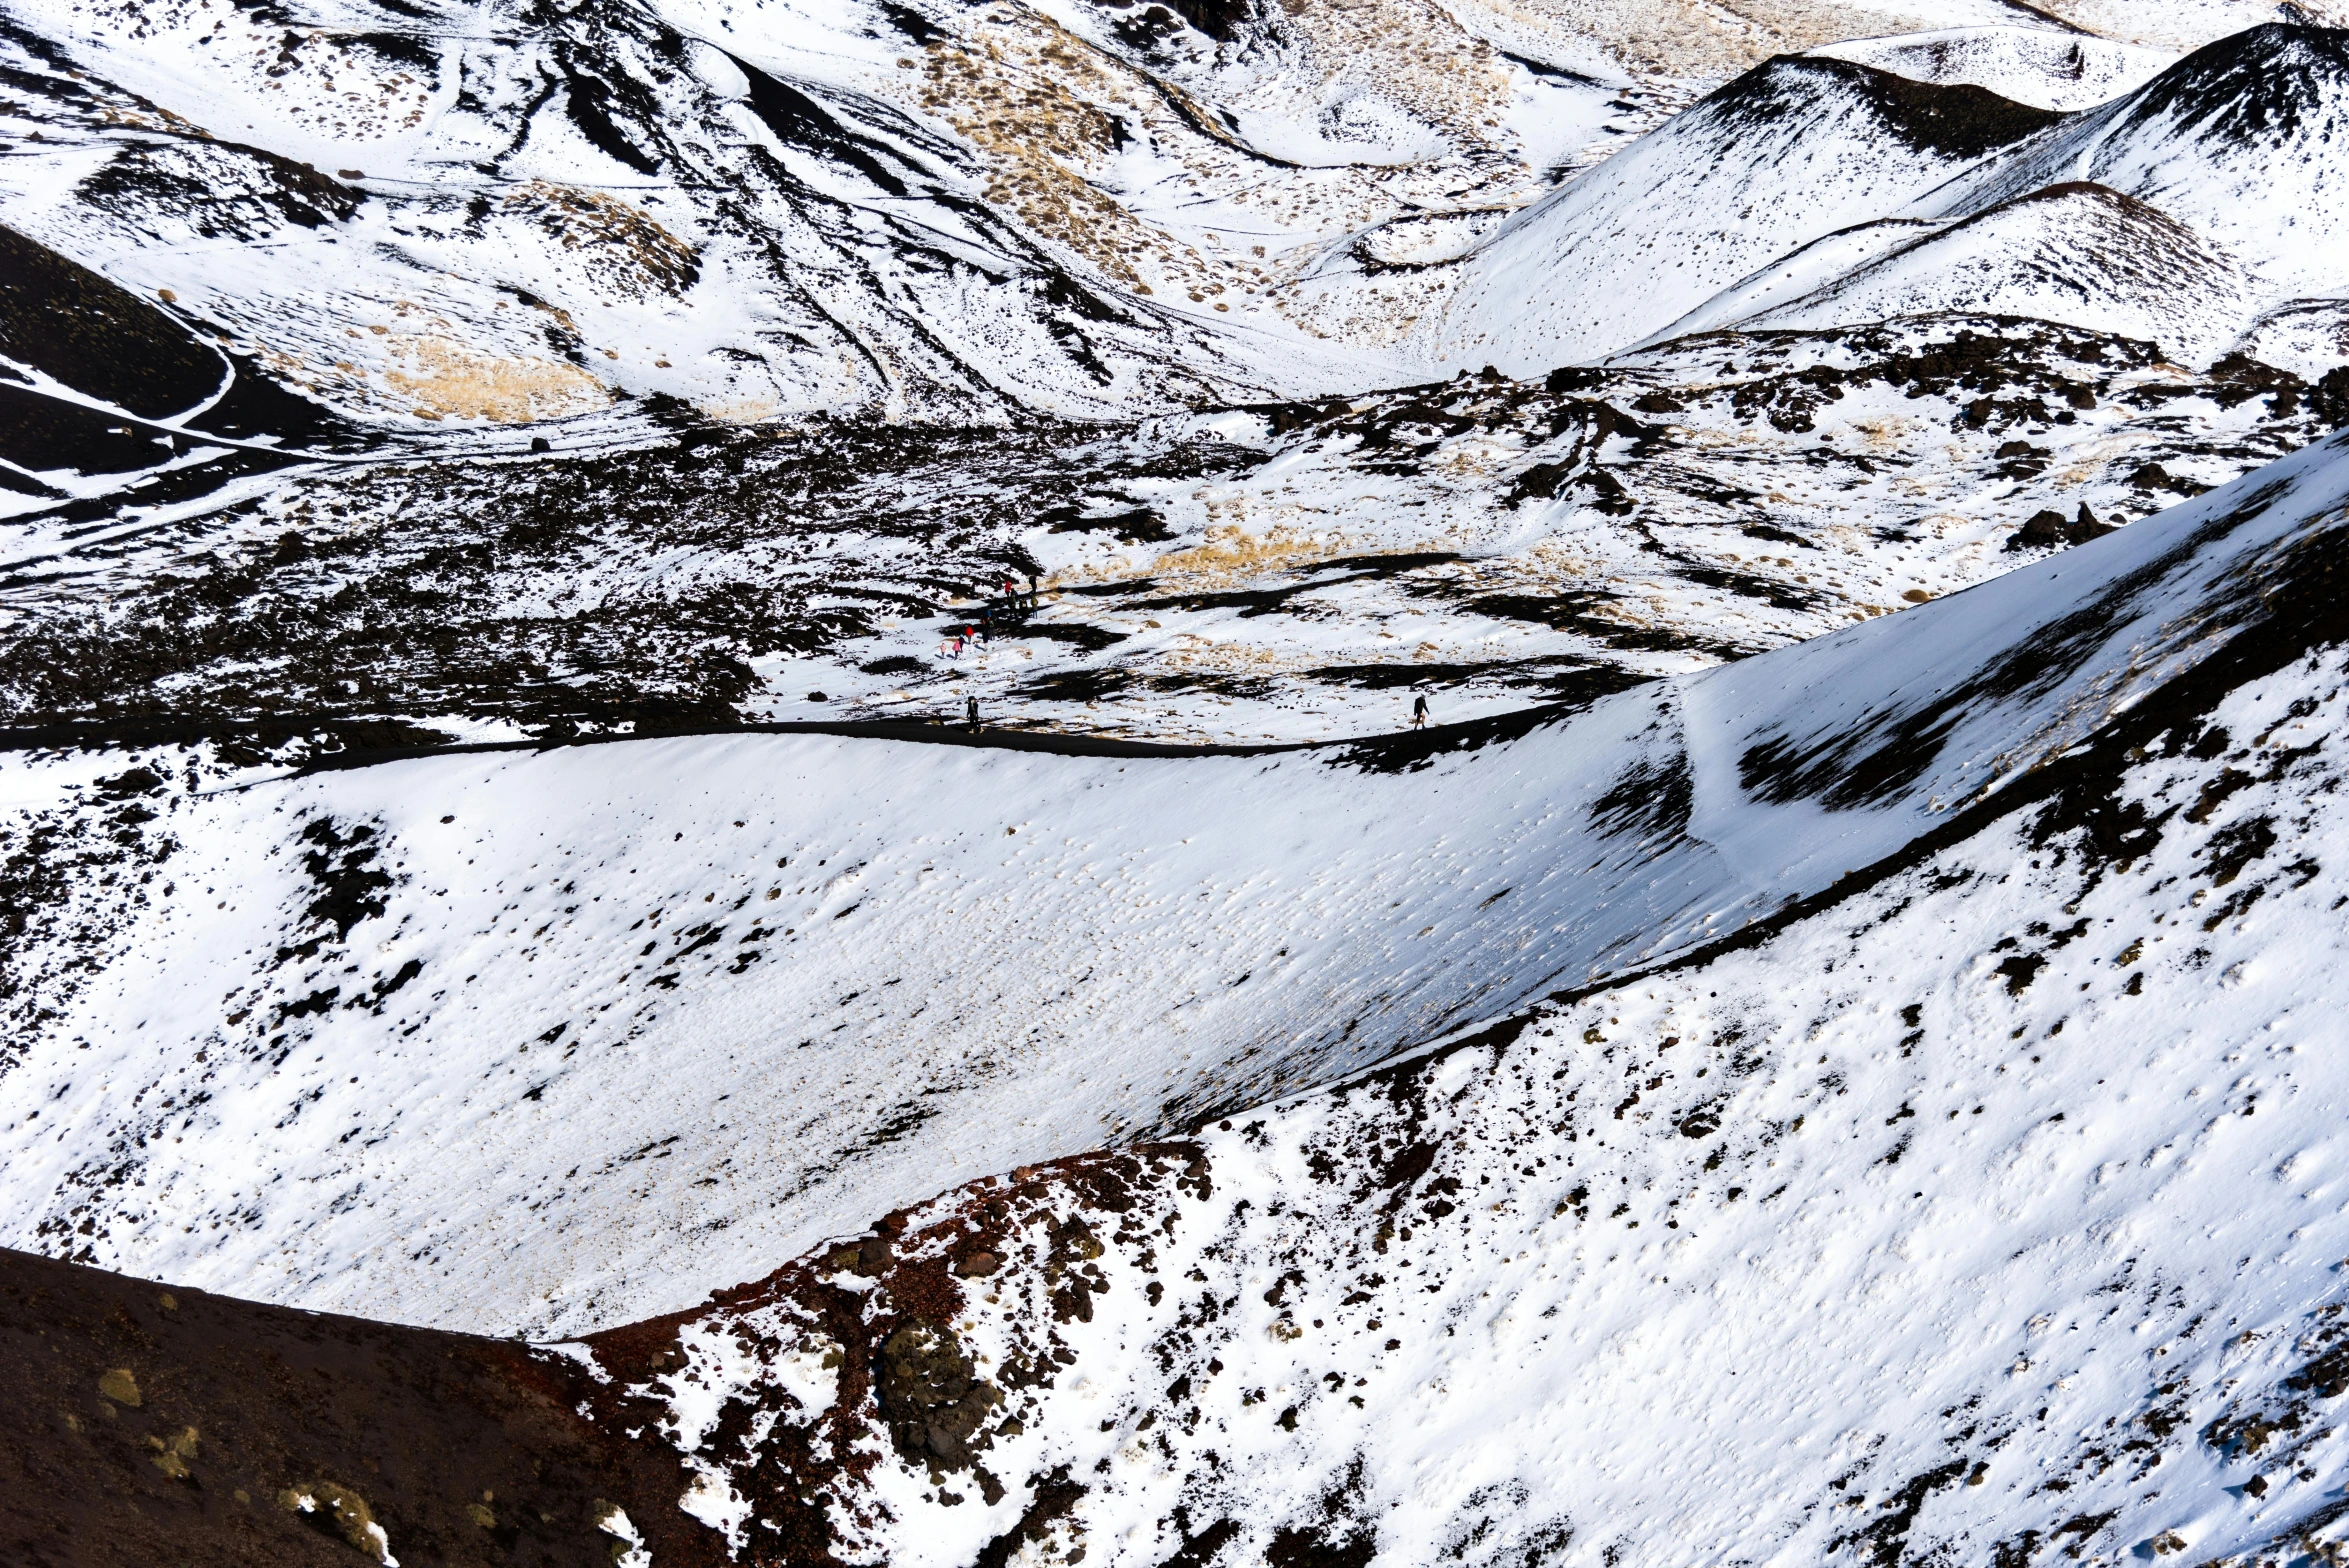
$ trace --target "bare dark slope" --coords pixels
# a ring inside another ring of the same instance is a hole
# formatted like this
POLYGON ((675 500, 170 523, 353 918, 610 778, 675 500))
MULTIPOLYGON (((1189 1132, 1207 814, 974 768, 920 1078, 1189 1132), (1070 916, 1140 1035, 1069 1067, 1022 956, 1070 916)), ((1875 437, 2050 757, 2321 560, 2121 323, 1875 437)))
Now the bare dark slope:
POLYGON ((0 226, 0 354, 105 407, 89 407, 0 367, 0 460, 47 479, 0 471, 0 483, 61 501, 51 519, 69 528, 115 513, 124 494, 149 507, 208 493, 232 479, 286 465, 296 452, 323 450, 346 454, 384 446, 384 440, 267 377, 251 360, 206 343, 164 303, 144 299, 32 239, 0 226), (123 491, 71 501, 48 483, 62 471, 81 476, 122 476, 123 491), (236 443, 192 464, 182 461, 190 448, 220 440, 236 443), (255 450, 242 444, 258 443, 285 451, 255 450))
POLYGON ((567 1360, 522 1345, 245 1303, 1 1249, 0 1256, 0 1488, 0 1559, 15 1568, 305 1568, 395 1556, 405 1568, 607 1567, 625 1546, 618 1506, 666 1566, 722 1561, 718 1538, 675 1508, 682 1470, 674 1459, 577 1414, 586 1378, 567 1360))
POLYGON ((1804 56, 1776 56, 1712 94, 1697 107, 1711 111, 1716 125, 1732 135, 1778 124, 1799 131, 1814 124, 1831 105, 1858 104, 1891 136, 1915 151, 1956 160, 1971 160, 2016 143, 2067 118, 2063 113, 2014 102, 1977 85, 1919 82, 1855 62, 1804 56))
POLYGON ((2224 37, 2196 51, 2124 100, 2111 134, 2124 138, 2140 130, 2157 132, 2177 124, 2193 124, 2209 140, 2247 146, 2288 142, 2310 133, 2322 134, 2326 111, 2349 72, 2349 29, 2270 23, 2224 37))
POLYGON ((152 304, 12 230, 0 226, 0 351, 78 390, 149 418, 191 408, 218 389, 229 368, 219 354, 199 344, 183 325, 152 304))

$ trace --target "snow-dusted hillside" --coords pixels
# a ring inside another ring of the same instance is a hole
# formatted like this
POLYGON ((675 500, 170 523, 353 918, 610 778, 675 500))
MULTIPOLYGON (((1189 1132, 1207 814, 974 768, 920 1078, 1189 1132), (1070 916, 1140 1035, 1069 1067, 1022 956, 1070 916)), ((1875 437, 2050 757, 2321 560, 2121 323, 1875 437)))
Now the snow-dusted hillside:
POLYGON ((145 7, 135 29, 61 3, 17 7, 4 47, 21 97, 8 106, 19 135, 0 208, 12 228, 152 299, 327 405, 398 428, 546 420, 662 393, 729 420, 835 405, 907 413, 982 413, 1006 401, 1083 412, 1202 394, 1232 362, 1215 335, 1137 297, 1111 303, 1092 274, 983 201, 967 151, 850 85, 915 43, 878 12, 797 39, 832 64, 831 79, 788 78, 632 5, 591 6, 535 27, 480 30, 456 14, 313 10, 298 33, 255 15, 188 4, 145 7))
MULTIPOLYGON (((2009 24, 1854 39, 1808 51, 1814 56, 1852 61, 1919 81, 1973 84, 2016 102, 2067 112, 2096 107, 2144 84, 2173 61, 2173 53, 2091 34, 2009 24)), ((2247 25, 2267 18, 2247 17, 2247 25)))
POLYGON ((496 1563, 1411 1568, 1424 1564, 2311 1564, 2349 1560, 2338 1070, 2345 621, 2334 563, 2349 543, 2349 275, 2342 272, 2349 16, 2261 0, 1713 6, 1694 0, 984 0, 495 0, 0 0, 0 1249, 1 1348, 0 1561, 496 1563))
POLYGON ((1919 205, 1942 215, 1957 215, 2064 180, 2094 181, 2148 203, 2231 252, 2259 274, 2275 300, 2349 294, 2349 230, 2341 195, 2349 188, 2349 31, 2270 24, 2208 45, 2133 92, 1919 205))
POLYGON ((1973 87, 1924 85, 1843 60, 1786 58, 1759 67, 1512 220, 1475 251, 1431 348, 1452 364, 1492 363, 1511 375, 1533 374, 1628 347, 1776 257, 1842 228, 1890 215, 1984 158, 2050 125, 2056 117, 1973 87))
POLYGON ((2233 256, 2154 208, 2101 186, 2078 183, 2044 186, 1931 235, 1909 240, 1800 297, 1743 316, 1739 323, 1749 330, 1810 329, 1862 325, 1900 317, 1971 312, 2051 320, 2157 344, 2188 363, 2206 363, 2237 339, 2265 292, 2233 256))
MULTIPOLYGON (((344 746, 821 716, 938 716, 978 696, 992 721, 1231 743, 1360 733, 1393 725, 1416 691, 1460 719, 1760 650, 1984 579, 2034 518, 2124 520, 2278 455, 2341 418, 2324 378, 2347 362, 2326 298, 2278 298, 2272 278, 2176 213, 2034 186, 1964 221, 1899 214, 1956 169, 2061 142, 2084 123, 1948 82, 1988 77, 2037 102, 2073 104, 2151 63, 2140 47, 1951 12, 1965 27, 1770 62, 1609 158, 1699 84, 1561 14, 1549 53, 1494 21, 1322 13, 891 12, 600 7, 457 46, 430 20, 320 13, 293 54, 203 66, 248 24, 169 9, 128 33, 65 5, 12 11, 22 126, 0 193, 20 269, 45 281, 8 307, 9 409, 0 696, 15 727, 119 735, 192 724, 344 746), (1527 374, 1498 394, 1416 385, 1444 303, 1465 278, 1527 374), (942 657, 1005 581, 1037 574, 1060 592, 973 658, 942 657), (360 53, 423 83, 435 84, 414 125, 351 108, 360 53), (69 295, 110 322, 115 375, 28 326, 69 295), (1549 370, 1599 343, 1636 357, 1533 391, 1549 370), (1816 379, 1855 372, 1912 397, 1825 397, 1816 379), (753 416, 820 407, 854 414, 736 433, 753 416), (2039 316, 2097 336, 2049 349, 2039 316)), ((2211 48, 2132 95, 2250 92, 2264 47, 2211 48)), ((2270 126, 2261 157, 2329 157, 2270 126)))
POLYGON ((2271 23, 2213 43, 2122 94, 2153 62, 2140 55, 2069 58, 2044 35, 1956 34, 1869 41, 1763 66, 1510 222, 1458 263, 1460 282, 1441 323, 1422 334, 1428 351, 1464 366, 1487 354, 1519 374, 1549 363, 1594 360, 1627 346, 1720 327, 1862 325, 1910 314, 1983 309, 2158 340, 2176 358, 2207 364, 2279 306, 2349 295, 2333 225, 2349 168, 2341 149, 2341 104, 2349 86, 2349 31, 2271 23), (1937 82, 1996 82, 2028 101, 2079 111, 2063 117, 1965 85, 1941 88, 1903 83, 1889 69, 1937 82), (2118 95, 2100 107, 2090 80, 2099 77, 2118 95), (2092 185, 2130 199, 2126 208, 2081 188, 2092 185), (1919 235, 1931 218, 1957 227, 1919 235))
POLYGON ((2150 344, 2004 318, 1957 316, 1813 333, 1705 334, 1536 384, 1466 378, 1340 402, 1274 405, 1104 428, 1035 421, 997 429, 889 429, 834 422, 768 433, 692 431, 625 449, 303 471, 243 506, 24 529, 0 602, 14 624, 0 651, 0 709, 19 743, 210 736, 239 757, 808 720, 958 721, 974 697, 988 726, 1228 745, 1338 738, 1400 729, 1419 695, 1442 723, 1595 698, 1642 678, 1690 671, 1822 633, 1978 583, 2053 544, 2045 522, 2121 524, 2236 477, 2349 420, 2349 369, 2298 376, 2241 358, 2190 374, 2150 344), (1002 582, 1039 578, 1039 603, 1004 604, 1002 582), (956 652, 953 639, 983 622, 988 642, 956 652))
MULTIPOLYGON (((2009 667, 2026 680, 2119 633, 2108 594, 2160 603, 2211 656, 2134 704, 2081 715, 2068 745, 1838 894, 1696 958, 1528 1011, 1451 1048, 1170 1141, 1028 1169, 945 1193, 688 1314, 596 1338, 598 1420, 661 1432, 700 1474, 680 1503, 749 1557, 943 1563, 1075 1556, 1122 1562, 2096 1561, 2328 1562, 2343 1536, 2341 1435, 2342 1075, 2330 1046, 2340 993, 2344 624, 2338 593, 2340 443, 2193 510, 2166 534, 2174 559, 2271 540, 2210 581, 2239 606, 2158 587, 2143 528, 1971 595, 1982 616, 2039 590, 2084 597, 2009 667)), ((1958 677, 1931 704, 1861 722, 1880 744, 1813 751, 1814 790, 1868 794, 1894 772, 1961 753, 1980 681, 1958 677)), ((1816 646, 1845 680, 1898 623, 1816 646)), ((1960 632, 1965 600, 1908 619, 1960 632)))
POLYGON ((1948 600, 1693 678, 1628 691, 1560 721, 1252 757, 1069 756, 932 743, 752 736, 437 758, 198 794, 194 758, 163 752, 101 779, 87 760, 19 771, 14 874, 33 908, 9 955, 16 1058, 0 1085, 10 1238, 202 1284, 455 1325, 573 1329, 682 1303, 873 1209, 963 1177, 1244 1106, 1698 945, 1900 852, 1954 810, 2026 776, 2258 618, 2261 586, 2342 521, 2349 471, 2331 442, 2185 507, 1948 600))

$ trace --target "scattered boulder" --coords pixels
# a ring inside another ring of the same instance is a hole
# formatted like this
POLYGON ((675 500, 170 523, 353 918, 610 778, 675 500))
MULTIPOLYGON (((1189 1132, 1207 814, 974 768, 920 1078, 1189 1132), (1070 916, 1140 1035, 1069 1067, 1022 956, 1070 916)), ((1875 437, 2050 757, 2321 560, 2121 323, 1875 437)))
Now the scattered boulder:
POLYGON ((1000 1393, 992 1384, 978 1377, 972 1360, 950 1331, 918 1317, 902 1322, 881 1345, 875 1379, 878 1401, 894 1445, 907 1460, 945 1471, 967 1470, 973 1463, 972 1448, 987 1446, 978 1429, 990 1410, 1000 1402, 1000 1393))
POLYGON ((2306 405, 2321 421, 2335 428, 2349 428, 2349 366, 2341 366, 2328 371, 2305 396, 2306 405))
POLYGON ((2067 519, 2055 509, 2044 509, 2030 517, 2008 540, 2005 548, 2011 552, 2037 548, 2060 548, 2079 544, 2113 531, 2115 526, 2102 523, 2084 501, 2073 518, 2067 519))
POLYGON ((387 1535, 374 1518, 370 1507, 359 1494, 334 1482, 319 1480, 282 1489, 276 1498, 280 1506, 326 1534, 336 1536, 357 1551, 379 1563, 391 1562, 387 1535))

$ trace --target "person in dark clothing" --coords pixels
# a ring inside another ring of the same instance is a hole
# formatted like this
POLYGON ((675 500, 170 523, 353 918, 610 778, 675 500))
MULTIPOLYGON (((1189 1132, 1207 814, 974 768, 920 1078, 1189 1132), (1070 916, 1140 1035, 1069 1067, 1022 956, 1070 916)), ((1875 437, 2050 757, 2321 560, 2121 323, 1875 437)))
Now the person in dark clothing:
POLYGON ((979 726, 979 712, 977 700, 974 694, 966 697, 966 719, 969 728, 976 730, 979 726))
POLYGON ((1412 712, 1412 726, 1415 730, 1424 726, 1428 716, 1428 705, 1424 694, 1415 696, 1412 712))

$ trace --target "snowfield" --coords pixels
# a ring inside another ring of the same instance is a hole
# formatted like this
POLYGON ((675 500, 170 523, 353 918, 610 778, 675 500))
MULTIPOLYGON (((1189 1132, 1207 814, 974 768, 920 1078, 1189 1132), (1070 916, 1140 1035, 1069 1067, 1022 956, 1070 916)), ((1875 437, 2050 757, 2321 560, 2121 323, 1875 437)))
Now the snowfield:
POLYGON ((394 0, 8 0, 0 18, 0 1239, 0 1471, 0 1560, 523 1562, 879 1568, 2198 1564, 2298 1568, 2349 1561, 2349 1196, 2339 1053, 2348 769, 2349 13, 2318 3, 1937 0, 1933 7, 1235 0, 588 0, 565 9, 394 0))
POLYGON ((2087 91, 2088 54, 2065 57, 2047 34, 2019 40, 1956 34, 1875 41, 1775 61, 1733 83, 1510 221, 1460 263, 1461 280, 1440 323, 1422 334, 1428 352, 1455 366, 1489 360, 1518 375, 1556 362, 1597 360, 1633 344, 1718 326, 1857 325, 1937 311, 1991 310, 2159 339, 2179 359, 2208 364, 2276 305, 2349 292, 2334 227, 2345 170, 2339 144, 2349 89, 2349 50, 2341 30, 2269 24, 2217 41, 2153 75, 2142 56, 2108 63, 2109 102, 2087 91), (2016 84, 2070 78, 2084 84, 2079 98, 2016 84), (1942 234, 1914 236, 1921 218, 1955 223, 1942 234), (1996 96, 1979 82, 2013 86, 2017 99, 1996 96))
POLYGON ((1958 311, 2055 320, 2162 345, 2187 362, 2205 363, 2236 340, 2261 297, 2244 266, 2155 209, 2099 186, 2082 183, 2044 187, 1931 236, 1908 241, 1807 294, 1742 318, 1750 329, 1815 329, 1958 311))
POLYGON ((2056 117, 1969 86, 1928 86, 1842 60, 1782 58, 1756 69, 1510 221, 1474 252, 1430 350, 1452 365, 1492 364, 1513 375, 1537 374, 1557 364, 1597 359, 1638 342, 1764 264, 1838 230, 1892 215, 1992 153, 2052 124, 2056 117))
POLYGON ((1813 56, 1851 61, 1918 81, 1979 86, 2014 102, 2066 112, 2097 107, 2143 85, 2173 62, 2171 53, 2106 37, 2011 25, 1963 27, 1844 41, 1807 51, 1813 56))

